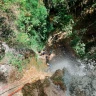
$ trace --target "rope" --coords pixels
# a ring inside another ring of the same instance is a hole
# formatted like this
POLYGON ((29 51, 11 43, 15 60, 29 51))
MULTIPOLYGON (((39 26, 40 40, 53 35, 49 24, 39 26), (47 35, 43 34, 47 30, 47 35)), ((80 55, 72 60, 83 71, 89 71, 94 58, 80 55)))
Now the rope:
MULTIPOLYGON (((16 88, 17 87, 21 85, 26 84, 25 82, 30 80, 30 79, 34 79, 32 78, 29 79, 24 82, 20 84, 9 89, 5 91, 0 94, 1 95, 11 90, 16 88)), ((14 92, 13 92, 9 95, 7 96, 12 96, 12 94, 14 94, 22 89, 22 87, 20 88, 14 92)), ((38 77, 37 76, 37 78, 38 78, 38 77)))
POLYGON ((9 89, 5 91, 0 94, 1 95, 11 90, 16 88, 17 87, 21 85, 22 84, 18 85, 9 89))
POLYGON ((22 87, 20 88, 8 95, 8 96, 12 96, 13 95, 22 89, 24 87, 22 87))

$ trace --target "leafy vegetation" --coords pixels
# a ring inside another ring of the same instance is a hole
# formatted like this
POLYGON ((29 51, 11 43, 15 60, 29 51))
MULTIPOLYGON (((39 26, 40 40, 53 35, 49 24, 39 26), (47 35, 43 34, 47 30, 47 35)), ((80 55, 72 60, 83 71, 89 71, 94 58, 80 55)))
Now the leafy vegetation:
MULTIPOLYGON (((55 12, 51 23, 50 20, 47 18, 51 18, 51 8, 49 9, 50 11, 49 13, 48 10, 44 4, 45 3, 39 0, 29 0, 31 1, 25 0, 21 0, 23 1, 17 0, 4 0, 6 1, 2 1, 4 6, 7 5, 9 6, 4 9, 6 11, 11 6, 9 5, 19 4, 20 6, 19 11, 20 9, 20 13, 18 17, 17 24, 17 26, 19 31, 18 35, 16 32, 16 39, 18 43, 21 43, 27 46, 36 51, 37 50, 41 50, 46 42, 50 33, 53 29, 55 31, 58 27, 60 31, 61 30, 68 31, 68 30, 67 26, 71 25, 69 23, 72 18, 72 16, 68 14, 68 9, 66 3, 66 1, 60 0, 61 1, 56 0, 52 0, 52 5, 54 10, 56 10, 56 12, 55 12)), ((4 8, 3 5, 2 8, 4 8)), ((71 26, 70 27, 71 29, 71 26)))
MULTIPOLYGON (((40 0, 31 0, 29 1, 25 0, 19 4, 21 4, 21 13, 20 15, 17 24, 18 22, 18 27, 23 34, 23 36, 25 32, 26 33, 25 36, 26 34, 25 38, 27 36, 28 41, 27 44, 32 45, 34 46, 30 46, 34 49, 40 50, 40 48, 47 39, 47 32, 48 34, 46 22, 47 14, 47 10, 44 5, 43 2, 38 1, 40 0)), ((25 44, 23 41, 21 42, 25 44)))
POLYGON ((70 36, 73 38, 71 42, 71 45, 79 56, 82 57, 85 55, 85 45, 82 39, 82 37, 86 31, 86 29, 81 29, 83 30, 79 30, 79 32, 77 31, 73 31, 70 36), (81 34, 81 35, 80 36, 80 34, 81 34))
POLYGON ((27 60, 23 60, 24 57, 20 54, 17 54, 17 55, 13 53, 8 53, 10 52, 6 53, 6 56, 9 60, 9 62, 7 63, 11 64, 16 67, 19 71, 23 71, 21 70, 26 66, 26 62, 27 63, 29 62, 27 60))

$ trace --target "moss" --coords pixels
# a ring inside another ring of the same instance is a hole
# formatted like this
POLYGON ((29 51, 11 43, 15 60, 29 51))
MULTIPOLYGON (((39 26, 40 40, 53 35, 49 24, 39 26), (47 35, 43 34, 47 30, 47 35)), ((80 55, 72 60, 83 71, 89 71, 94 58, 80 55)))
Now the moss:
POLYGON ((25 84, 23 88, 22 89, 23 96, 37 96, 34 94, 36 94, 35 90, 39 91, 37 92, 38 96, 47 96, 44 91, 43 83, 41 83, 41 80, 39 80, 31 84, 29 83, 25 84))
POLYGON ((55 85, 59 85, 62 90, 66 90, 66 87, 63 80, 64 70, 57 70, 53 75, 51 78, 53 82, 55 85))
POLYGON ((50 82, 48 78, 45 78, 43 85, 45 87, 49 87, 50 86, 50 82))

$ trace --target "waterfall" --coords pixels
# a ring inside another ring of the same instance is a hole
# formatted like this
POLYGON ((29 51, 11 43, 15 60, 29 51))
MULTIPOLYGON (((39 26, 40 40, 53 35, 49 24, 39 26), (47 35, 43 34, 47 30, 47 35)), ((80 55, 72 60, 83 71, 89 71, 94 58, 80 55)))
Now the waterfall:
POLYGON ((79 61, 81 60, 69 58, 68 57, 64 57, 60 59, 57 59, 56 57, 55 62, 50 62, 50 70, 53 74, 56 70, 60 69, 64 69, 64 75, 63 79, 64 77, 64 82, 67 88, 66 92, 66 96, 77 96, 76 93, 77 91, 78 93, 77 89, 84 90, 79 92, 83 93, 82 94, 86 93, 87 94, 83 96, 96 96, 96 89, 95 92, 92 88, 94 87, 94 83, 92 86, 92 82, 95 82, 96 84, 96 82, 92 80, 95 80, 91 78, 95 78, 96 80, 96 76, 93 76, 92 73, 92 67, 88 66, 90 67, 90 70, 86 68, 88 67, 85 67, 89 65, 85 64, 84 63, 84 62, 79 61), (74 92, 72 93, 70 92, 71 88, 74 92), (72 84, 76 87, 74 87, 70 84, 72 84), (93 95, 91 94, 95 94, 95 95, 93 95))

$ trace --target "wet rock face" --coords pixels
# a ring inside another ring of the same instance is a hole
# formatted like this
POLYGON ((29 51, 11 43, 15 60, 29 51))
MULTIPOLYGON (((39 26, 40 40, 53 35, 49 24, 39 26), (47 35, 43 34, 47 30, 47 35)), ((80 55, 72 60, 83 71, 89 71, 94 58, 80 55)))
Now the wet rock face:
POLYGON ((53 82, 55 85, 59 85, 59 86, 62 90, 66 90, 66 87, 65 87, 63 78, 64 74, 64 70, 61 71, 60 69, 58 70, 56 70, 56 71, 51 78, 53 82))
POLYGON ((64 86, 63 79, 62 80, 63 72, 62 70, 57 70, 56 73, 55 72, 51 78, 47 77, 43 80, 39 80, 31 84, 28 83, 24 85, 24 87, 22 89, 23 96, 65 96, 65 94, 66 86, 64 86))

